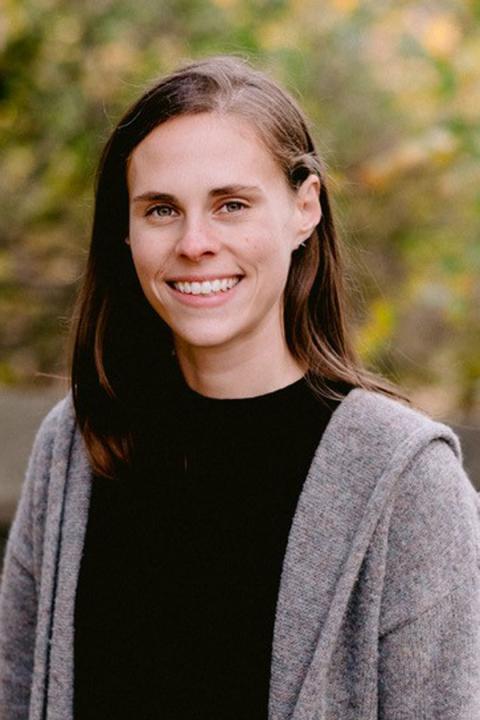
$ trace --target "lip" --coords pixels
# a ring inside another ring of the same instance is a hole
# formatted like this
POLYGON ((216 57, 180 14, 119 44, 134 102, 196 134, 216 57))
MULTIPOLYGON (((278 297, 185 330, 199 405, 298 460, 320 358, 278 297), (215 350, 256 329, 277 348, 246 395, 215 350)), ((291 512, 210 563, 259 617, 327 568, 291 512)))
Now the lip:
POLYGON ((221 274, 217 275, 211 275, 193 276, 191 275, 172 278, 166 281, 167 288, 175 299, 186 306, 194 308, 207 308, 220 306, 230 301, 236 293, 237 289, 241 286, 244 276, 239 274, 227 275, 221 274), (173 287, 172 283, 177 282, 198 282, 211 281, 217 279, 224 280, 222 279, 239 278, 239 282, 232 288, 226 291, 217 292, 210 295, 204 295, 200 294, 196 295, 183 293, 173 287))
POLYGON ((184 282, 200 282, 212 281, 216 279, 221 279, 219 280, 234 278, 242 278, 244 275, 237 273, 231 274, 219 274, 197 275, 185 275, 172 277, 167 279, 166 281, 169 285, 171 283, 184 282))

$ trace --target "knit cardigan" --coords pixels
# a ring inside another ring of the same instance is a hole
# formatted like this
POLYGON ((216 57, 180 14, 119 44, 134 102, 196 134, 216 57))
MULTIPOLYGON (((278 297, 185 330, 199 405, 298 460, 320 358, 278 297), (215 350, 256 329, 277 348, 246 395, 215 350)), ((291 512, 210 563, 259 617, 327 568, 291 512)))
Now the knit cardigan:
MULTIPOLYGON (((361 390, 353 390, 335 411, 315 455, 299 499, 288 540, 278 598, 272 654, 269 720, 480 720, 480 540, 477 495, 460 466, 458 441, 449 429, 389 398, 361 390)), ((6 720, 73 720, 73 654, 75 593, 89 508, 91 473, 81 437, 76 425, 70 398, 56 406, 42 424, 35 443, 21 500, 7 546, 0 606, 0 718, 6 720)))

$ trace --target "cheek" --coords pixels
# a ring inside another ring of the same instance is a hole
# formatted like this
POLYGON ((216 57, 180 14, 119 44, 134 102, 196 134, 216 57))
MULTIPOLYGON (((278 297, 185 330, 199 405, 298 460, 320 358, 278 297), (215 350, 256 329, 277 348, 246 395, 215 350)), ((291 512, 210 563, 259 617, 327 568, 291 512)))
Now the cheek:
POLYGON ((257 245, 257 257, 258 267, 265 273, 280 278, 284 278, 288 273, 290 267, 292 252, 288 241, 285 237, 277 236, 257 245))
POLYGON ((132 239, 131 244, 132 259, 137 273, 140 279, 149 277, 151 278, 162 272, 166 261, 165 253, 161 251, 161 246, 148 243, 137 242, 132 239))
POLYGON ((243 248, 250 258, 258 263, 262 263, 274 264, 276 261, 279 265, 290 262, 292 250, 294 246, 293 234, 289 225, 285 224, 266 225, 253 234, 245 237, 243 241, 243 248))

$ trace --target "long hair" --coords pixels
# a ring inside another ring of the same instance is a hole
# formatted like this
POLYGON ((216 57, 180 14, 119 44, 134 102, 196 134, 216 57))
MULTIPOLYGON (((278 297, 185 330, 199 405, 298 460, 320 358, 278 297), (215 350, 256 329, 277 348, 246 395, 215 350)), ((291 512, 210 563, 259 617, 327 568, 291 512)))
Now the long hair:
POLYGON ((170 119, 187 114, 211 112, 241 116, 249 121, 283 171, 290 186, 296 190, 312 172, 319 176, 322 219, 305 245, 294 252, 284 295, 284 319, 286 340, 291 353, 307 371, 308 380, 318 393, 326 392, 326 381, 334 381, 402 397, 394 387, 364 369, 354 349, 347 323, 343 263, 330 205, 324 168, 315 148, 305 117, 295 101, 267 75, 233 57, 216 57, 187 65, 161 80, 138 100, 121 119, 104 148, 97 173, 95 210, 89 257, 74 316, 71 368, 72 388, 77 420, 83 435, 94 473, 114 478, 120 469, 130 463, 135 446, 135 423, 152 386, 170 366, 173 345, 170 330, 146 300, 135 272, 130 250, 125 241, 129 233, 129 203, 127 183, 127 165, 133 150, 155 128, 170 119))

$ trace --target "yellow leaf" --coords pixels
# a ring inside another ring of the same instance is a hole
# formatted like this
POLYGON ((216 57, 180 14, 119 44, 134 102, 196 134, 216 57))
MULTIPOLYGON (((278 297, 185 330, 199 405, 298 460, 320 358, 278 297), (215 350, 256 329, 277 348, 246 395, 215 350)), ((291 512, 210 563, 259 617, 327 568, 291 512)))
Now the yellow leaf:
POLYGON ((352 14, 358 7, 359 3, 358 0, 333 0, 332 4, 341 14, 348 15, 352 14))
POLYGON ((383 347, 390 337, 395 325, 395 315, 390 302, 384 298, 378 298, 371 303, 369 319, 357 332, 357 341, 361 354, 366 358, 373 358, 376 353, 383 347))
POLYGON ((422 27, 420 37, 422 44, 429 53, 437 57, 446 58, 450 57, 456 49, 461 38, 461 32, 456 18, 450 14, 442 14, 429 19, 422 27))

